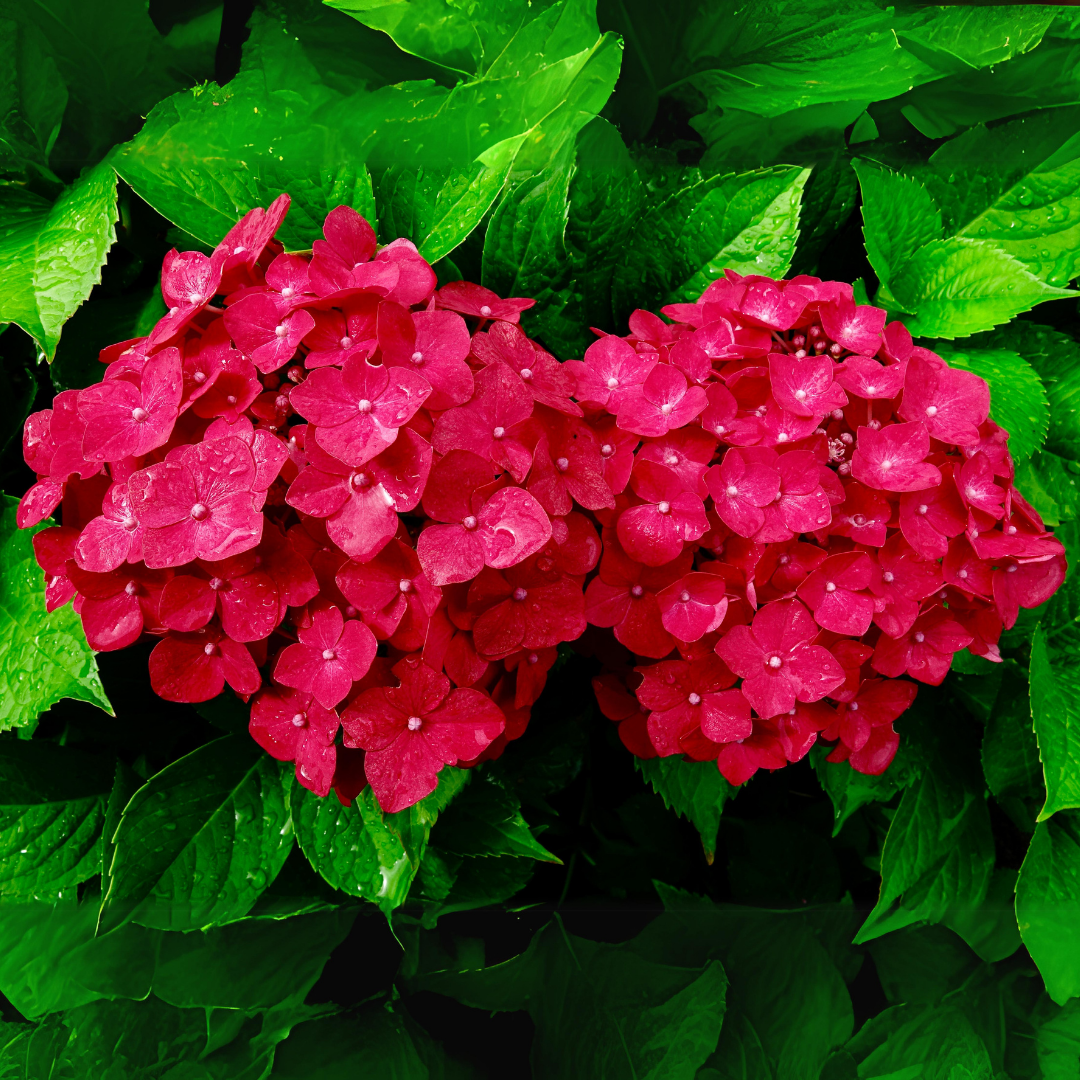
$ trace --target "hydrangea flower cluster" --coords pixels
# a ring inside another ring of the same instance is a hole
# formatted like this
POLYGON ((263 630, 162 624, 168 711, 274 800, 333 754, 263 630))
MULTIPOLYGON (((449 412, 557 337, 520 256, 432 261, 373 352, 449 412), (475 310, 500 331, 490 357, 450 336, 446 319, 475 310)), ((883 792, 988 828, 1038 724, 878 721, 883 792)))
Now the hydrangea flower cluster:
POLYGON ((229 686, 251 705, 250 734, 314 792, 348 801, 368 782, 386 812, 404 809, 434 789, 440 768, 491 759, 523 732, 563 642, 602 660, 596 698, 633 753, 714 760, 732 784, 803 757, 818 736, 835 744, 830 757, 871 773, 886 769, 898 744, 892 723, 914 698, 917 680, 939 684, 959 648, 998 660, 997 640, 1021 607, 1042 603, 1064 579, 1064 550, 1014 488, 1006 433, 990 421, 987 384, 923 349, 878 309, 855 305, 850 286, 803 276, 786 282, 727 273, 693 303, 633 314, 628 337, 600 335, 581 361, 559 363, 518 326, 532 299, 505 299, 465 281, 444 285, 407 239, 380 248, 370 224, 347 206, 332 210, 311 253, 285 253, 273 236, 290 204, 287 195, 244 216, 212 254, 169 252, 161 284, 169 310, 148 336, 103 349, 104 379, 88 389, 63 392, 25 424, 24 456, 39 478, 19 505, 19 526, 33 526, 61 507, 62 523, 34 535, 50 610, 73 600, 93 649, 118 650, 149 634, 151 685, 166 700, 204 702, 229 686))

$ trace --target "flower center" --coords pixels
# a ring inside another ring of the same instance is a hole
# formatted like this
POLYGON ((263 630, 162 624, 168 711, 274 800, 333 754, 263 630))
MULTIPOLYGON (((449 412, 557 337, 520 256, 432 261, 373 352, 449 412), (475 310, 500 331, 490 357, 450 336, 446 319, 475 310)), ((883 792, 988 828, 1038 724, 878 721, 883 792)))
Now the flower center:
POLYGON ((334 660, 336 655, 333 649, 325 649, 322 653, 322 658, 326 661, 330 661, 334 660))
POLYGON ((490 316, 493 310, 487 305, 482 305, 480 308, 480 315, 486 318, 490 316))
POLYGON ((1017 570, 1017 564, 1011 564, 1005 568, 1007 573, 1015 573, 1017 570))
POLYGON ((688 591, 684 589, 680 594, 680 600, 685 603, 690 601, 690 595, 688 591))
POLYGON ((476 528, 478 523, 476 517, 472 515, 468 515, 462 520, 462 524, 465 529, 470 531, 476 528))
POLYGON ((358 471, 351 474, 349 482, 351 487, 355 490, 362 490, 370 486, 372 482, 370 477, 364 471, 358 471))
POLYGON ((927 514, 928 510, 928 504, 920 504, 917 508, 917 512, 921 515, 927 514))
POLYGON ((885 460, 881 462, 880 467, 882 471, 889 471, 892 467, 893 463, 889 460, 885 460))
POLYGON ((660 501, 657 505, 657 509, 660 514, 668 514, 671 509, 671 504, 667 501, 660 501))
POLYGON ((613 376, 608 378, 606 384, 609 389, 615 389, 619 387, 619 379, 613 376))
POLYGON ((226 398, 227 403, 231 405, 235 405, 237 399, 235 395, 228 395, 226 398))
POLYGON ((883 574, 883 580, 887 583, 892 583, 894 580, 894 574, 890 571, 885 571, 883 574))
POLYGON ((422 363, 424 358, 422 352, 418 351, 415 351, 410 358, 413 363, 418 365, 422 363))
POLYGON ((209 587, 214 591, 218 591, 224 588, 226 584, 225 580, 219 577, 212 577, 209 583, 209 587))
POLYGON ((145 422, 149 415, 146 409, 139 407, 135 407, 132 411, 132 418, 135 422, 140 424, 145 422))
POLYGON ((192 506, 190 513, 191 518, 197 521, 201 521, 207 518, 210 512, 208 507, 203 502, 198 502, 192 506))
POLYGON ((932 405, 927 407, 925 411, 927 416, 932 418, 937 416, 938 408, 932 405))
POLYGON ((275 328, 275 335, 280 339, 284 339, 288 333, 288 328, 283 324, 278 324, 275 328))
POLYGON ((207 377, 205 372, 201 371, 196 371, 193 376, 194 381, 199 384, 203 383, 207 377))
POLYGON ((411 579, 405 578, 400 579, 398 587, 400 592, 404 594, 410 592, 413 587, 413 583, 411 579))
POLYGON ((125 593, 130 596, 134 596, 138 591, 138 583, 134 580, 129 580, 124 589, 125 593))
POLYGON ((204 647, 204 654, 209 657, 218 655, 219 651, 218 644, 209 641, 204 647))
POLYGON ((774 670, 779 669, 783 664, 782 658, 778 655, 775 654, 770 656, 767 662, 768 667, 774 670))
POLYGON ((340 339, 339 344, 341 349, 347 349, 351 347, 353 343, 352 339, 349 335, 345 335, 340 339))
POLYGON ((514 600, 520 602, 525 600, 528 594, 527 590, 521 587, 517 587, 512 594, 514 600))
POLYGON ((807 396, 806 390, 800 389, 794 393, 795 399, 801 402, 805 400, 807 396))
POLYGON ((777 436, 777 442, 782 443, 788 441, 789 435, 785 432, 780 432, 777 436))
POLYGON ((611 456, 614 454, 615 450, 614 446, 608 443, 606 443, 601 446, 600 450, 601 456, 606 458, 611 456))
POLYGON ((522 369, 519 373, 522 379, 526 381, 530 380, 533 374, 531 369, 526 367, 522 369))
POLYGON ((493 438, 498 439, 502 439, 505 434, 505 428, 501 426, 498 426, 493 429, 493 438))
POLYGON ((281 296, 286 299, 290 298, 294 295, 295 291, 291 286, 285 286, 281 291, 281 296))
POLYGON ((407 726, 410 731, 416 731, 420 729, 422 725, 422 718, 418 716, 412 716, 408 718, 407 726))
POLYGON ((298 711, 292 718, 292 724, 298 728, 306 728, 308 723, 306 713, 302 711, 298 711))
POLYGON ((848 709, 851 711, 858 711, 859 707, 858 702, 853 701, 848 704, 848 709))
POLYGON ((925 639, 925 634, 920 631, 913 634, 914 640, 918 643, 922 643, 925 639))
POLYGON ((134 531, 138 526, 138 522, 136 518, 129 513, 122 521, 122 527, 128 531, 134 531))
POLYGON ((670 415, 674 407, 672 403, 666 403, 661 406, 660 412, 661 410, 662 415, 666 416, 670 415))
POLYGON ((367 399, 360 399, 357 406, 358 410, 361 414, 368 414, 372 409, 372 402, 367 399))
POLYGON ((664 459, 664 463, 669 466, 676 466, 680 460, 674 452, 669 452, 664 459))
POLYGON ((690 705, 696 706, 700 704, 701 700, 700 695, 695 692, 691 692, 688 696, 688 701, 690 705))
POLYGON ((736 497, 738 494, 738 488, 734 485, 728 485, 724 493, 729 497, 736 497))
POLYGON ((644 594, 644 590, 642 586, 636 583, 630 590, 632 596, 636 598, 640 598, 644 594))
POLYGON ((527 662, 531 665, 536 665, 539 661, 539 657, 537 653, 533 652, 527 655, 527 662))
POLYGON ((784 554, 778 557, 778 563, 781 565, 787 565, 790 560, 790 555, 784 554))
POLYGON ((968 571, 962 568, 958 572, 958 577, 963 580, 966 580, 968 576, 968 571))
POLYGON ((830 581, 825 584, 825 592, 831 593, 836 591, 836 584, 830 581))
POLYGON ((853 525, 860 528, 865 526, 867 520, 864 514, 855 514, 851 520, 853 525))
POLYGON ((568 458, 564 457, 559 457, 555 462, 556 467, 560 472, 564 472, 568 470, 569 464, 568 458))

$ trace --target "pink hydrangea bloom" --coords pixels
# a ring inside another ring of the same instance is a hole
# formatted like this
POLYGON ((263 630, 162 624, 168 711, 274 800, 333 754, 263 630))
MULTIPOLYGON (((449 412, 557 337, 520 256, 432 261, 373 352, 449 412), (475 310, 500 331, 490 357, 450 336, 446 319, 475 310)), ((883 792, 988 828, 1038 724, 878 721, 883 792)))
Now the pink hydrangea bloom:
POLYGON ((297 780, 317 795, 326 796, 332 786, 337 760, 334 741, 339 725, 339 718, 333 710, 325 708, 310 694, 284 687, 272 687, 261 690, 252 701, 249 730, 254 740, 277 760, 294 761, 297 780))
POLYGON ((354 683, 366 675, 375 656, 377 644, 369 627, 355 619, 345 620, 336 606, 315 611, 310 626, 300 628, 298 632, 299 641, 286 647, 279 656, 274 671, 274 681, 311 694, 326 709, 333 709, 348 695, 354 683))

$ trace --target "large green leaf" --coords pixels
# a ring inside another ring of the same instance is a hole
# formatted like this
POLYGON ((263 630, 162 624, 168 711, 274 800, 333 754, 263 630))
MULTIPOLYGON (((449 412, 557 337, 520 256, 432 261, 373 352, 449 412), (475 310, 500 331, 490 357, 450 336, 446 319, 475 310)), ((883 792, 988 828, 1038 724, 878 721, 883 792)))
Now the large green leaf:
POLYGON ((1043 301, 1073 295, 1068 290, 1046 284, 1032 274, 1013 256, 989 242, 957 236, 928 243, 916 250, 889 281, 889 293, 897 309, 910 315, 905 320, 912 333, 917 336, 953 338, 991 329, 1043 301))
POLYGON ((44 114, 51 118, 61 111, 65 122, 53 156, 53 168, 69 171, 98 160, 115 142, 129 137, 154 103, 184 85, 172 65, 172 53, 152 23, 145 0, 54 0, 48 4, 1 0, 0 18, 18 23, 21 33, 33 36, 42 59, 41 74, 59 85, 39 86, 37 92, 55 98, 44 114), (58 104, 66 83, 67 112, 58 104))
POLYGON ((112 785, 113 762, 49 742, 0 739, 0 896, 54 896, 61 890, 80 883, 101 872, 101 836, 106 798, 112 785))
POLYGON ((115 174, 110 164, 104 162, 87 171, 52 204, 24 188, 13 185, 0 186, 0 262, 4 267, 5 286, 0 303, 0 321, 15 322, 31 335, 50 360, 55 351, 64 324, 99 282, 106 255, 116 238, 114 227, 117 219, 115 174))
POLYGON ((857 772, 847 762, 829 763, 826 759, 830 751, 825 745, 817 745, 811 749, 811 761, 818 779, 833 805, 834 811, 833 836, 837 836, 846 822, 861 806, 877 802, 888 802, 899 792, 911 784, 917 776, 918 767, 911 759, 909 748, 902 739, 896 756, 886 771, 879 775, 869 775, 857 772))
POLYGON ((1025 320, 1017 320, 1006 327, 974 338, 969 345, 997 349, 1006 349, 1016 352, 1029 362, 1038 374, 1045 388, 1050 408, 1049 428, 1046 440, 1046 448, 1056 454, 1074 460, 1080 459, 1080 345, 1068 334, 1025 320))
POLYGON ((691 822, 699 832, 707 861, 711 864, 715 854, 719 825, 724 806, 737 794, 737 790, 721 775, 713 762, 694 762, 673 758, 656 758, 650 759, 634 758, 635 766, 662 799, 666 806, 691 822))
POLYGON ((783 276, 791 262, 798 233, 801 193, 811 170, 779 166, 736 175, 720 176, 699 180, 652 206, 642 219, 627 244, 624 258, 616 270, 613 285, 615 316, 623 319, 635 308, 696 299, 709 283, 729 268, 739 273, 783 276))
POLYGON ((1018 353, 1002 349, 971 349, 963 351, 948 349, 940 352, 949 365, 976 373, 989 384, 991 393, 991 419, 1010 433, 1009 449, 1015 461, 1024 461, 1041 447, 1048 431, 1050 412, 1046 392, 1038 375, 1030 363, 1018 353))
POLYGON ((1003 680, 987 722, 982 742, 981 755, 984 775, 990 791, 999 799, 1011 796, 1042 799, 1041 769, 1038 746, 1033 728, 1028 682, 1015 660, 1005 661, 1003 680))
POLYGON ((437 834, 439 847, 449 853, 461 856, 510 856, 530 858, 562 864, 560 860, 535 839, 522 815, 518 799, 490 773, 485 773, 474 780, 441 818, 437 834))
POLYGON ((403 904, 421 864, 432 826, 441 812, 470 779, 467 770, 445 768, 435 791, 413 806, 394 814, 383 814, 370 788, 365 788, 350 807, 344 807, 334 796, 323 799, 294 787, 293 814, 299 844, 314 868, 329 884, 349 894, 376 902, 387 912, 403 904))
POLYGON ((515 855, 463 857, 440 851, 434 844, 429 844, 425 851, 410 898, 422 903, 422 924, 426 929, 435 926, 439 916, 504 903, 525 887, 534 873, 535 863, 515 855))
POLYGON ((45 610, 44 579, 33 555, 31 535, 50 522, 31 530, 19 530, 16 525, 17 500, 3 495, 3 514, 0 518, 0 731, 29 724, 40 714, 65 697, 87 701, 113 714, 101 683, 94 655, 87 644, 78 618, 69 606, 47 614, 45 610))
POLYGON ((128 802, 116 833, 109 892, 102 903, 101 926, 106 930, 131 917, 143 925, 180 930, 222 924, 243 917, 282 867, 293 841, 286 768, 271 759, 245 736, 227 736, 204 745, 153 776, 128 802))
POLYGON ((1022 865, 1016 888, 1016 911, 1021 936, 1026 947, 1039 968, 1049 994, 1059 1004, 1080 995, 1080 815, 1074 810, 1060 812, 1038 825, 1022 865))
POLYGON ((1080 807, 1080 672, 1072 656, 1064 655, 1061 663, 1052 664, 1045 627, 1036 628, 1031 647, 1030 675, 1031 709, 1046 789, 1046 799, 1038 820, 1043 820, 1059 810, 1080 807))
POLYGON ((646 959, 630 948, 598 943, 570 935, 558 921, 539 931, 526 952, 502 964, 477 971, 431 973, 417 978, 416 987, 446 994, 474 1007, 499 1011, 527 1009, 538 1029, 533 1044, 533 1075, 539 1080, 559 1080, 572 1075, 651 1080, 690 1080, 715 1047, 723 1015, 726 979, 722 965, 714 960, 692 966, 646 959))

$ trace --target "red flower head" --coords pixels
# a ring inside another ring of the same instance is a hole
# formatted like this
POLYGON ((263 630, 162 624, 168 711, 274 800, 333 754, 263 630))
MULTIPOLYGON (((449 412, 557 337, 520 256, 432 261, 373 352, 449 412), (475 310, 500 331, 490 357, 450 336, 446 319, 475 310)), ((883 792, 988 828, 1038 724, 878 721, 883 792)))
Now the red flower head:
POLYGON ((797 595, 811 610, 818 625, 835 633, 860 636, 866 632, 872 621, 875 609, 874 598, 869 591, 878 575, 878 569, 866 553, 854 551, 830 556, 798 586, 797 595))
POLYGON ((146 565, 155 568, 178 566, 197 558, 216 561, 256 547, 262 535, 263 518, 256 508, 252 489, 256 479, 256 466, 249 447, 239 438, 224 438, 186 448, 176 459, 164 461, 132 474, 128 482, 132 509, 139 523, 144 526, 143 551, 146 565))
POLYGON ((907 633, 895 638, 884 635, 878 641, 872 662, 873 669, 891 678, 906 674, 931 685, 941 685, 950 668, 953 654, 969 645, 974 638, 943 607, 935 606, 918 618, 907 633))
POLYGON ((631 478, 631 487, 642 502, 623 511, 618 518, 617 535, 624 550, 635 560, 649 566, 662 566, 678 556, 684 545, 700 538, 709 528, 701 499, 692 491, 686 490, 684 480, 671 469, 639 457, 631 478))
POLYGON ((717 644, 716 651, 732 670, 743 678, 741 691, 758 714, 766 718, 791 711, 797 701, 816 702, 845 681, 843 669, 826 648, 810 644, 817 631, 813 618, 802 604, 794 600, 771 602, 758 611, 751 626, 734 626, 717 644))
POLYGON ((274 298, 267 294, 253 294, 244 297, 227 309, 224 316, 225 328, 242 353, 263 373, 273 372, 292 359, 300 343, 315 327, 315 320, 308 310, 299 309, 287 314, 282 313, 274 298))
POLYGON ((334 365, 340 366, 351 357, 369 358, 379 345, 376 335, 377 313, 380 307, 377 297, 370 294, 359 294, 341 302, 341 310, 312 310, 314 325, 302 340, 309 350, 304 359, 305 367, 310 369, 334 365))
POLYGON ((492 480, 492 467, 481 458, 466 451, 456 450, 450 452, 433 467, 423 499, 424 510, 435 523, 424 530, 418 540, 417 553, 430 582, 440 586, 454 582, 469 581, 486 565, 501 569, 514 565, 540 550, 551 538, 551 522, 534 496, 519 488, 502 486, 492 480))
POLYGON ((762 508, 775 501, 780 490, 780 476, 777 469, 767 464, 759 464, 742 451, 731 449, 726 452, 720 464, 712 466, 705 474, 705 481, 717 512, 723 522, 740 536, 751 537, 765 524, 765 515, 762 508))
POLYGON ((727 689, 735 683, 735 676, 717 656, 709 655, 691 662, 675 660, 635 669, 644 677, 636 693, 638 700, 652 711, 648 719, 648 731, 651 742, 662 757, 683 752, 682 740, 698 730, 712 742, 720 744, 747 738, 753 729, 749 703, 739 691, 727 689))
POLYGON ((501 299, 494 292, 479 285, 462 281, 448 283, 436 293, 436 302, 438 307, 469 316, 477 317, 485 321, 494 319, 512 323, 518 323, 522 312, 533 307, 537 301, 530 298, 517 298, 501 299))
POLYGON ((976 443, 980 440, 979 427, 988 418, 990 399, 988 384, 975 374, 948 366, 936 355, 920 348, 909 360, 905 376, 903 401, 900 407, 900 416, 906 420, 922 422, 934 438, 963 446, 976 443))
POLYGON ((74 556, 79 566, 86 570, 102 573, 117 569, 125 562, 140 562, 142 557, 142 540, 144 529, 135 517, 126 483, 112 485, 106 495, 102 507, 102 514, 89 522, 83 529, 74 548, 74 556))
POLYGON ((941 473, 937 467, 924 461, 930 450, 928 431, 922 423, 895 424, 876 430, 870 427, 860 427, 857 432, 856 445, 851 464, 852 476, 868 487, 891 492, 910 492, 932 487, 941 483, 941 473))
POLYGON ((701 386, 688 386, 686 376, 676 368, 666 364, 657 364, 647 376, 640 387, 634 387, 623 398, 618 408, 617 423, 624 430, 644 436, 660 436, 675 428, 683 427, 702 412, 709 403, 705 391, 701 386))
POLYGON ((839 705, 833 723, 823 731, 823 737, 829 740, 840 739, 849 750, 853 752, 862 750, 867 744, 875 727, 889 727, 914 701, 918 689, 916 684, 905 680, 891 679, 870 679, 863 682, 852 699, 839 705))
POLYGON ((502 712, 489 697, 473 689, 451 689, 450 679, 419 662, 400 666, 400 686, 365 689, 347 708, 341 717, 347 745, 367 750, 364 769, 382 810, 390 814, 411 805, 435 789, 442 766, 475 759, 503 730, 506 722, 502 712))
POLYGON ((729 604, 726 581, 722 578, 710 573, 691 573, 663 589, 657 596, 663 627, 676 639, 686 642, 697 641, 720 626, 727 613, 729 604))
POLYGON ((154 628, 160 627, 159 614, 160 596, 169 576, 165 571, 148 570, 145 566, 135 565, 103 574, 88 572, 73 565, 68 568, 71 583, 78 592, 74 607, 80 615, 88 643, 97 651, 110 651, 123 648, 133 643, 140 637, 145 625, 154 628))
POLYGON ((375 656, 377 645, 370 628, 358 620, 344 620, 339 610, 333 606, 315 612, 310 626, 299 629, 299 642, 286 647, 279 656, 274 671, 275 681, 312 694, 325 709, 332 709, 347 696, 353 684, 366 674, 375 656))
POLYGON ((842 387, 834 381, 832 360, 827 356, 807 356, 801 359, 785 354, 771 354, 769 358, 770 383, 774 398, 781 407, 797 416, 821 418, 826 414, 847 404, 847 397, 842 387))
POLYGON ((316 369, 291 394, 290 403, 316 428, 315 439, 323 449, 347 464, 357 466, 365 464, 393 443, 400 428, 407 424, 430 393, 430 384, 415 372, 401 367, 374 366, 365 359, 354 356, 346 360, 342 369, 326 367, 316 369))
POLYGON ((384 302, 379 305, 377 326, 378 340, 384 363, 409 369, 422 376, 433 389, 424 404, 428 409, 442 411, 465 403, 473 396, 474 376, 465 360, 470 351, 470 338, 467 326, 461 316, 449 311, 412 312, 398 304, 384 302))
POLYGON ((570 372, 552 356, 531 341, 518 326, 505 322, 496 322, 488 332, 474 335, 471 348, 474 356, 486 366, 503 363, 517 374, 526 390, 536 403, 573 416, 582 416, 581 408, 569 399, 574 390, 574 380, 570 372))
POLYGON ((326 520, 329 538, 352 558, 363 561, 374 557, 398 531, 399 514, 413 510, 419 502, 431 469, 432 450, 426 441, 410 429, 402 429, 394 443, 362 467, 350 467, 328 454, 312 441, 308 448, 309 465, 302 470, 290 486, 286 498, 288 503, 303 513, 326 520))
POLYGON ((321 797, 328 794, 334 779, 337 755, 334 740, 340 723, 336 712, 324 708, 309 694, 283 687, 271 687, 260 691, 253 700, 249 728, 250 733, 257 743, 277 760, 294 761, 297 781, 321 797))

